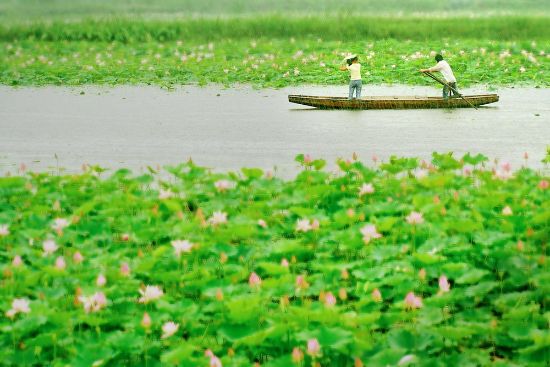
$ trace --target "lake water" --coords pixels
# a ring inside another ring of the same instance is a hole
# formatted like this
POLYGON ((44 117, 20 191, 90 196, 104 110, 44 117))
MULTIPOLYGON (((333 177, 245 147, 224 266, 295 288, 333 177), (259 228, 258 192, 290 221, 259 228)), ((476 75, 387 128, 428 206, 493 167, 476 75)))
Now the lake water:
MULTIPOLYGON (((108 86, 16 88, 0 85, 0 173, 15 172, 23 161, 30 170, 43 172, 56 166, 55 154, 59 155, 59 166, 66 168, 66 173, 79 172, 83 163, 97 165, 115 170, 122 167, 129 168, 137 174, 148 166, 176 165, 185 162, 191 157, 197 165, 211 167, 217 172, 238 171, 243 167, 254 167, 272 171, 277 167, 275 175, 290 180, 300 170, 294 156, 302 153, 327 160, 327 170, 333 170, 337 157, 350 158, 355 151, 360 160, 370 165, 373 153, 386 162, 392 154, 399 157, 420 157, 429 161, 433 152, 444 153, 452 151, 459 158, 468 152, 506 160, 517 170, 525 163, 524 154, 529 153, 528 166, 535 168, 544 168, 540 160, 546 155, 545 148, 550 142, 550 89, 520 88, 503 88, 491 93, 483 87, 460 90, 464 94, 498 93, 501 101, 477 109, 334 111, 318 110, 288 102, 287 94, 305 94, 335 96, 347 96, 347 85, 339 86, 299 86, 280 89, 254 89, 245 85, 230 88, 185 86, 171 92, 155 86, 108 86)), ((441 89, 435 87, 383 86, 364 85, 363 95, 440 95, 441 89)))

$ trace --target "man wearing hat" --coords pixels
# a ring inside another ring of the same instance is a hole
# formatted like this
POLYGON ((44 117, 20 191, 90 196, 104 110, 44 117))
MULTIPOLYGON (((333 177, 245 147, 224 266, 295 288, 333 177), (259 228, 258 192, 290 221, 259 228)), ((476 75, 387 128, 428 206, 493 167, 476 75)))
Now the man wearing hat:
POLYGON ((361 97, 362 84, 361 73, 361 64, 358 63, 358 59, 357 55, 348 55, 342 62, 340 68, 341 71, 349 70, 351 75, 349 87, 349 95, 348 99, 353 99, 354 92, 355 90, 355 98, 359 100, 361 97))

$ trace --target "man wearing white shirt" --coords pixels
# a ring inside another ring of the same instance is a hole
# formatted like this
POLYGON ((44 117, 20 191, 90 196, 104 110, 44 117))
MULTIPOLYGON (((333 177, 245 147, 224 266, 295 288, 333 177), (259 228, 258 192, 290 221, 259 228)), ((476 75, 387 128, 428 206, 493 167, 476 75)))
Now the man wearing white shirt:
MULTIPOLYGON (((442 54, 438 54, 434 57, 438 64, 430 68, 420 70, 421 73, 428 72, 440 72, 444 79, 447 84, 451 87, 456 90, 457 88, 456 79, 450 66, 443 58, 442 54)), ((451 90, 446 86, 444 86, 443 91, 443 98, 449 98, 451 90)), ((454 97, 459 97, 459 95, 453 91, 454 97)))
POLYGON ((353 99, 354 93, 355 90, 355 97, 357 100, 361 99, 362 84, 361 71, 361 64, 358 63, 358 58, 356 55, 352 55, 345 58, 340 67, 341 71, 350 70, 350 75, 349 94, 348 99, 353 99))

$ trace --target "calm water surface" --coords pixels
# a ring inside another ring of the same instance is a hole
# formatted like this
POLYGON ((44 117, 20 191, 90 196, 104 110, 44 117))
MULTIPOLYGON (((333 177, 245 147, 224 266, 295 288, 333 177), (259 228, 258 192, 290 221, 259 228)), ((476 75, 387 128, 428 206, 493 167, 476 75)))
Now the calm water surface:
MULTIPOLYGON (((337 157, 350 158, 355 151, 363 162, 370 164, 373 153, 386 162, 392 154, 399 157, 420 157, 429 161, 434 151, 440 153, 453 152, 456 158, 468 152, 506 160, 516 169, 525 164, 524 153, 528 153, 530 157, 527 163, 530 167, 544 168, 540 161, 545 155, 545 146, 550 143, 550 89, 502 88, 497 91, 501 101, 478 109, 428 110, 326 111, 288 103, 287 94, 304 94, 342 96, 347 95, 347 86, 330 87, 302 86, 290 87, 279 90, 255 90, 247 86, 228 89, 214 86, 204 87, 185 86, 171 92, 155 87, 139 87, 117 86, 18 88, 0 86, 0 172, 16 171, 22 161, 33 171, 46 171, 56 166, 55 154, 59 155, 59 166, 76 173, 84 163, 115 169, 126 167, 138 173, 147 166, 174 165, 185 162, 191 157, 197 165, 211 167, 217 172, 236 171, 243 167, 255 167, 272 171, 277 167, 276 175, 290 180, 300 170, 293 158, 300 153, 327 160, 327 169, 333 169, 337 157)), ((388 86, 365 86, 363 95, 439 95, 441 89, 434 87, 388 86)), ((482 86, 476 89, 460 90, 465 94, 488 93, 482 86)))

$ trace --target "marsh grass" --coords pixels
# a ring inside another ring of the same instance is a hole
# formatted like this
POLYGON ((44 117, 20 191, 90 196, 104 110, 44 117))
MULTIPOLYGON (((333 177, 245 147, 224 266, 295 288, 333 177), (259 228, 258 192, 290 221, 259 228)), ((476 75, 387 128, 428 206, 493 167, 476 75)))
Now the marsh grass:
POLYGON ((356 40, 373 39, 377 40, 390 39, 421 41, 433 39, 481 39, 505 41, 534 40, 548 39, 547 29, 550 19, 546 16, 525 16, 517 15, 476 17, 464 16, 447 16, 429 17, 421 16, 397 17, 343 14, 329 15, 296 16, 285 14, 267 14, 267 15, 220 17, 183 17, 175 19, 146 19, 142 17, 113 16, 72 21, 47 21, 43 20, 24 22, 5 23, 0 26, 0 40, 10 41, 28 39, 46 41, 83 41, 118 42, 130 44, 135 42, 183 40, 210 41, 227 38, 239 39, 244 38, 320 38, 324 40, 356 40))

